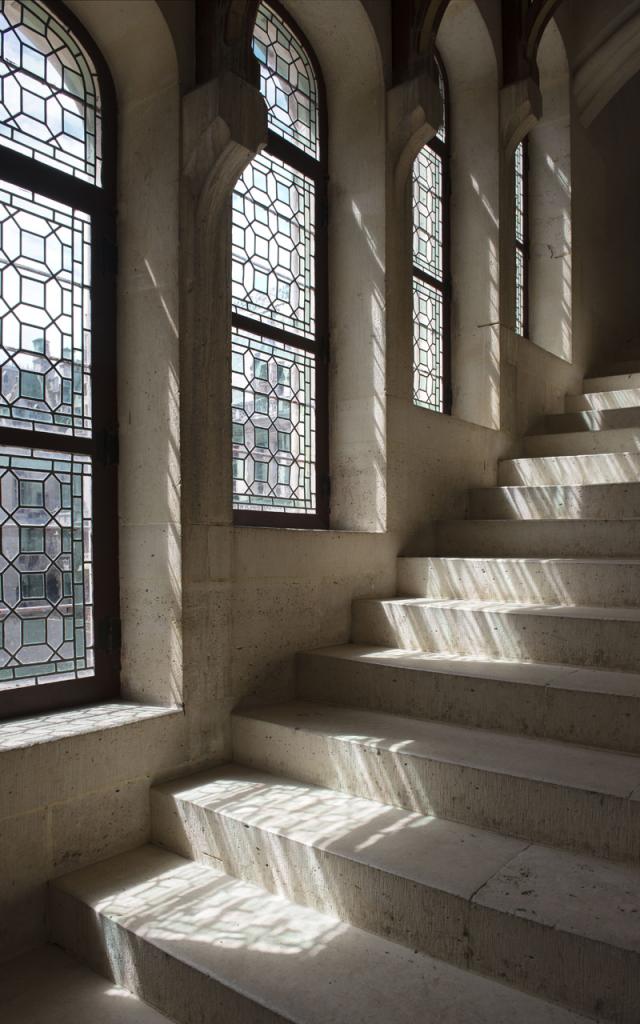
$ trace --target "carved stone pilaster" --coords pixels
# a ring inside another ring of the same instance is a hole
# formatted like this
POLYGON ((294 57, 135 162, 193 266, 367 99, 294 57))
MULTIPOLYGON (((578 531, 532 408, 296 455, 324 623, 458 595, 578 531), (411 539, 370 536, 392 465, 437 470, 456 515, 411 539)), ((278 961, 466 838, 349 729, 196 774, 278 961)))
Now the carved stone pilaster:
POLYGON ((231 522, 231 494, 230 338, 231 334, 231 193, 240 174, 256 153, 265 146, 267 138, 266 108, 258 89, 232 73, 228 71, 185 96, 183 104, 183 153, 181 235, 183 276, 182 291, 184 338, 181 356, 184 520, 188 525, 231 522))

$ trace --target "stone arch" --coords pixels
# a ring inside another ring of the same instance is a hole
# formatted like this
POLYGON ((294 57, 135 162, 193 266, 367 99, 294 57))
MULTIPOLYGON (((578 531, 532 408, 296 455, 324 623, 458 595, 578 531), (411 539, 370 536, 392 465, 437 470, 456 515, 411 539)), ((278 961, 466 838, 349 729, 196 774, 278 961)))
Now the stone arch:
POLYGON ((453 416, 495 429, 499 426, 500 360, 499 322, 499 167, 500 153, 499 130, 498 64, 491 36, 475 0, 450 0, 439 27, 436 43, 448 76, 451 113, 451 192, 452 358, 453 416))
POLYGON ((541 119, 529 134, 529 218, 530 252, 529 280, 530 290, 530 340, 560 358, 572 361, 572 295, 570 85, 568 60, 563 40, 555 22, 552 18, 547 24, 538 47, 537 56, 543 105, 541 119))
POLYGON ((180 576, 179 408, 178 193, 179 169, 179 90, 177 58, 169 29, 156 4, 139 0, 125 2, 68 0, 67 6, 86 27, 109 65, 117 91, 119 135, 118 154, 118 393, 120 436, 119 494, 121 615, 123 624, 122 695, 151 703, 174 703, 182 698, 182 654, 180 576))
POLYGON ((626 83, 640 71, 640 13, 636 13, 625 20, 593 53, 588 56, 577 70, 574 80, 574 93, 578 114, 583 124, 588 127, 609 102, 623 87, 626 83))

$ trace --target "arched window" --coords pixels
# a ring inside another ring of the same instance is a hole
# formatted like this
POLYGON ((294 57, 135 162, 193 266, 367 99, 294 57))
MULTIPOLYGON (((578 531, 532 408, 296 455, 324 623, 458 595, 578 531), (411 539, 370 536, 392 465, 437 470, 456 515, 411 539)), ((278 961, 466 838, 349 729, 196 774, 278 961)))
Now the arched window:
POLYGON ((323 91, 319 68, 305 39, 275 3, 258 7, 252 48, 260 64, 261 88, 268 109, 268 146, 248 166, 234 189, 232 220, 232 387, 233 497, 236 522, 259 525, 326 526, 328 521, 327 360, 326 177, 327 155, 323 91))
POLYGON ((3 275, 0 296, 0 524, 0 711, 10 714, 93 700, 115 692, 119 673, 117 537, 115 366, 114 105, 109 72, 82 27, 59 3, 5 0, 0 15, 2 102, 0 109, 0 268, 3 275))
POLYGON ((444 115, 440 130, 419 153, 413 165, 413 322, 414 326, 413 397, 416 405, 438 412, 451 413, 451 399, 449 225, 449 138, 450 130, 446 80, 442 63, 437 60, 444 115))
POLYGON ((522 336, 529 337, 529 247, 528 204, 528 150, 526 137, 516 148, 514 157, 515 205, 515 333, 522 336))

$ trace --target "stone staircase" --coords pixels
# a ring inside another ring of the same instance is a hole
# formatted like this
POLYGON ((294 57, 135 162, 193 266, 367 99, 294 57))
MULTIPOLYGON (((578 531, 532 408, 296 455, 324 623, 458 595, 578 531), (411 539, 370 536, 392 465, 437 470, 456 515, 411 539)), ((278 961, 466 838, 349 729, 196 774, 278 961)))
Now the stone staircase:
POLYGON ((438 556, 399 559, 397 598, 355 602, 352 644, 299 655, 296 702, 238 711, 233 716, 234 763, 152 789, 153 844, 58 880, 50 885, 50 928, 55 941, 183 1024, 516 1024, 574 1024, 587 1020, 632 1024, 640 1022, 640 733, 640 420, 640 371, 634 363, 585 382, 583 395, 567 397, 565 413, 548 417, 525 443, 525 457, 500 463, 498 487, 471 492, 469 520, 438 524, 438 556))

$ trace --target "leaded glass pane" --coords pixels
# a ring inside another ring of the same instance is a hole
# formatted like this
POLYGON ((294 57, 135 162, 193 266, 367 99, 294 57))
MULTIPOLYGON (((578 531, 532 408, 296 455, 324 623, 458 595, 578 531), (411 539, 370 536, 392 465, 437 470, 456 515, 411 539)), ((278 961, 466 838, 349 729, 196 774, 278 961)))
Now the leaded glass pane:
POLYGON ((0 447, 0 687, 30 684, 92 675, 94 663, 92 573, 91 494, 91 459, 87 456, 17 448, 0 447))
POLYGON ((443 271, 443 167, 442 158, 428 146, 424 146, 414 161, 413 172, 413 253, 414 263, 418 268, 442 281, 443 271))
POLYGON ((315 401, 315 357, 310 353, 245 332, 234 331, 232 344, 233 428, 233 476, 235 508, 256 511, 313 514, 316 510, 315 475, 316 418, 315 401))
POLYGON ((91 430, 91 376, 90 291, 91 225, 87 214, 6 182, 0 182, 0 421, 2 425, 89 437, 91 430))
POLYGON ((525 329, 524 323, 525 303, 525 264, 523 252, 518 248, 516 248, 515 255, 515 298, 516 302, 515 319, 515 328, 516 334, 524 335, 525 329))
POLYGON ((232 229, 232 295, 234 311, 312 340, 315 332, 315 279, 314 252, 315 248, 314 181, 272 156, 263 153, 254 159, 239 179, 233 194, 232 229))
POLYGON ((100 103, 97 76, 88 57, 73 35, 53 13, 35 0, 0 0, 0 143, 72 175, 99 185, 101 181, 100 103))
POLYGON ((522 142, 516 147, 515 154, 515 225, 516 241, 521 244, 524 244, 524 207, 525 203, 524 188, 524 147, 522 142))
POLYGON ((413 288, 414 307, 413 312, 414 336, 414 404, 439 412, 443 412, 443 357, 442 348, 443 326, 443 297, 441 291, 414 277, 413 288))
POLYGON ((301 43, 277 14, 266 4, 261 4, 257 13, 253 37, 253 51, 260 64, 261 92, 265 99, 268 111, 268 123, 271 130, 315 158, 319 158, 319 143, 316 78, 310 61, 301 43))

